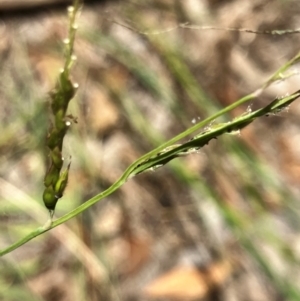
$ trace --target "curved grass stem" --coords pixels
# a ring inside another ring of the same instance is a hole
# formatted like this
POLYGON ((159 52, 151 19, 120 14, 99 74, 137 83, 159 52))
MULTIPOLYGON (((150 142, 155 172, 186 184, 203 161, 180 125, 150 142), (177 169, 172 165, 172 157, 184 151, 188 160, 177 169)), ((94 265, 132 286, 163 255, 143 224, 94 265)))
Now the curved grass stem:
MULTIPOLYGON (((155 167, 163 165, 171 160, 184 154, 188 154, 191 150, 200 148, 206 144, 212 139, 232 130, 237 130, 241 129, 261 116, 276 112, 287 106, 300 96, 300 92, 298 91, 286 97, 280 99, 276 99, 265 107, 254 112, 246 114, 234 119, 233 121, 222 124, 207 131, 201 133, 185 143, 173 145, 177 142, 185 138, 221 116, 229 112, 235 108, 258 97, 264 90, 274 82, 285 78, 284 73, 287 69, 300 60, 300 51, 295 57, 282 66, 263 84, 261 88, 247 95, 202 121, 198 123, 151 151, 141 157, 129 166, 118 180, 107 189, 88 200, 84 203, 51 223, 47 223, 43 226, 36 229, 15 243, 0 251, 0 257, 11 252, 36 237, 60 225, 78 215, 99 201, 110 195, 120 187, 130 178, 140 173, 155 167)), ((65 55, 64 78, 68 79, 73 58, 72 57, 76 28, 75 20, 77 11, 79 10, 79 0, 75 0, 73 9, 69 9, 70 26, 68 42, 65 55)))
MULTIPOLYGON (((50 225, 48 224, 33 231, 29 234, 15 243, 0 251, 0 257, 18 248, 34 238, 71 219, 84 211, 99 201, 110 195, 125 183, 129 178, 158 165, 163 165, 175 158, 181 156, 183 152, 188 152, 188 150, 201 147, 208 143, 212 139, 217 137, 231 130, 236 130, 241 129, 261 116, 280 111, 289 105, 299 97, 300 97, 300 90, 288 96, 280 99, 276 99, 265 107, 253 112, 246 114, 234 119, 233 121, 223 124, 201 133, 188 142, 179 145, 166 151, 163 150, 178 140, 187 136, 198 128, 193 127, 180 134, 157 148, 142 156, 128 167, 120 178, 106 190, 96 195, 70 212, 54 221, 50 225)), ((201 122, 200 124, 208 122, 223 114, 219 112, 227 111, 233 107, 233 104, 201 122)), ((244 98, 239 101, 249 98, 244 98)))

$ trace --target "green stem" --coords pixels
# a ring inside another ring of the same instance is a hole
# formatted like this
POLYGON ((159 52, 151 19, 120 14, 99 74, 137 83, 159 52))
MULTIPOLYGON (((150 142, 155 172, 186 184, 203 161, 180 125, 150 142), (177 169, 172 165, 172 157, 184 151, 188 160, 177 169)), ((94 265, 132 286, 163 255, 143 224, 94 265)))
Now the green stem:
MULTIPOLYGON (((144 155, 137 160, 128 167, 120 178, 106 190, 96 195, 84 203, 68 213, 54 221, 49 225, 41 227, 33 231, 15 243, 4 249, 0 250, 0 257, 8 253, 9 253, 28 242, 34 238, 46 232, 71 219, 93 205, 97 202, 111 194, 125 183, 131 176, 143 171, 154 165, 152 161, 151 164, 141 164, 148 161, 149 159, 154 158, 154 163, 165 159, 166 155, 173 156, 177 150, 177 153, 182 150, 182 146, 186 146, 184 144, 178 149, 173 148, 172 153, 168 152, 165 153, 160 156, 156 156, 163 150, 205 126, 205 125, 237 107, 255 98, 273 82, 282 78, 282 73, 286 71, 291 66, 300 60, 300 51, 297 55, 283 66, 278 69, 265 83, 262 88, 242 98, 188 129, 144 155)), ((297 98, 300 93, 296 92, 294 94, 281 100, 277 100, 275 104, 279 107, 289 104, 297 98)), ((255 112, 263 110, 263 115, 273 111, 274 107, 268 106, 255 112)), ((74 7, 75 13, 79 8, 79 1, 75 0, 74 7)), ((69 33, 70 35, 70 41, 74 42, 71 28, 69 33)), ((65 70, 68 70, 71 63, 66 61, 65 70)), ((219 134, 224 133, 224 128, 219 128, 219 134)), ((257 116, 250 115, 254 118, 259 117, 257 116)), ((218 133, 214 133, 216 137, 218 133)))
POLYGON ((158 164, 162 161, 183 151, 188 147, 193 147, 196 145, 203 144, 203 141, 207 141, 207 138, 216 137, 222 134, 228 129, 233 126, 243 128, 247 124, 251 122, 255 119, 261 116, 275 111, 284 108, 300 96, 300 92, 298 91, 289 96, 281 99, 276 99, 267 106, 254 112, 238 118, 215 129, 212 129, 197 137, 189 142, 162 154, 157 154, 162 150, 180 139, 185 137, 194 131, 199 128, 199 124, 205 124, 226 112, 236 106, 236 104, 249 99, 245 97, 238 102, 231 105, 203 121, 197 125, 180 134, 162 145, 146 154, 141 157, 128 167, 120 178, 106 190, 96 195, 70 212, 54 221, 51 225, 46 225, 35 230, 17 242, 6 248, 0 251, 0 257, 16 249, 36 237, 49 230, 54 228, 81 213, 102 199, 108 196, 124 184, 131 176, 148 169, 154 165, 158 164))

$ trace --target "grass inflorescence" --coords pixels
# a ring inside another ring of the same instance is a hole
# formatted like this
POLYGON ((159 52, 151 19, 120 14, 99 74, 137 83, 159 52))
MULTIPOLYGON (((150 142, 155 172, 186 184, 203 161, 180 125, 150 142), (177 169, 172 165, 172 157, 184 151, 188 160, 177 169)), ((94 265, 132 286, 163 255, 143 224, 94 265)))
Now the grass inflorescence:
POLYGON ((45 206, 49 209, 51 220, 53 215, 58 199, 62 197, 68 181, 68 175, 71 161, 63 171, 64 159, 62 155, 63 144, 64 138, 68 129, 72 123, 73 119, 73 115, 67 115, 68 106, 70 101, 75 95, 77 84, 72 83, 70 76, 70 71, 76 58, 73 53, 76 29, 77 29, 76 21, 76 17, 79 7, 79 2, 75 1, 74 6, 68 7, 69 19, 69 27, 68 38, 64 40, 65 48, 65 62, 64 67, 61 71, 55 89, 50 94, 52 122, 52 125, 47 137, 47 146, 49 149, 50 166, 46 173, 44 180, 45 189, 43 195, 43 199, 45 206))

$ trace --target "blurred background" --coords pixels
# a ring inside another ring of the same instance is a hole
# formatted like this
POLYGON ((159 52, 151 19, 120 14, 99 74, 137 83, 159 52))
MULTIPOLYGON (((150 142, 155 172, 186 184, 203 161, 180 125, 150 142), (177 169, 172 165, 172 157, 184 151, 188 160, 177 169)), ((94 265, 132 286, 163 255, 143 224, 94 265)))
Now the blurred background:
MULTIPOLYGON (((187 300, 262 301, 300 300, 300 207, 299 202, 300 150, 300 104, 296 101, 289 109, 272 116, 259 119, 236 135, 225 135, 211 142, 197 153, 176 160, 153 172, 146 172, 130 180, 116 192, 75 218, 35 239, 0 259, 0 300, 8 301, 21 300, 55 301, 100 300, 144 301, 187 300)), ((200 26, 232 27, 258 30, 291 29, 300 28, 300 2, 296 0, 136 0, 108 1, 86 1, 78 21, 79 28, 75 45, 77 60, 72 76, 79 89, 68 110, 78 121, 71 126, 64 143, 64 155, 67 164, 71 159, 69 183, 64 196, 57 204, 55 216, 61 216, 111 185, 134 160, 174 136, 240 98, 260 88, 273 73, 299 51, 300 34, 276 36, 214 30, 194 30, 175 28, 184 23, 200 26)), ((66 8, 72 1, 39 0, 0 0, 0 96, 0 249, 4 248, 45 223, 49 215, 42 202, 43 179, 47 166, 47 150, 45 143, 49 122, 49 92, 53 89, 58 72, 63 65, 63 41, 67 36, 68 22, 66 8)), ((284 96, 299 89, 299 64, 290 68, 291 77, 273 84, 259 97, 211 124, 229 120, 250 110, 264 106, 276 97, 284 96)))

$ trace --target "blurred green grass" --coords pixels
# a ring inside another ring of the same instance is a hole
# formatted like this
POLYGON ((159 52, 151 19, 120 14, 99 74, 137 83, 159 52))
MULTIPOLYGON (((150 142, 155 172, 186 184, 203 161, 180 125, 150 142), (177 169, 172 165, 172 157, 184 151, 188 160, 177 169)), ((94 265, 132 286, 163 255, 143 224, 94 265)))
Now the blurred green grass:
MULTIPOLYGON (((86 218, 71 221, 66 224, 96 256, 96 265, 106 267, 107 280, 102 279, 106 289, 93 280, 89 266, 79 258, 70 262, 64 258, 60 242, 51 247, 50 233, 11 254, 14 264, 7 257, 1 258, 3 270, 12 274, 10 283, 4 273, 0 283, 0 297, 4 300, 46 300, 54 299, 43 289, 32 290, 26 283, 44 275, 61 258, 63 273, 73 273, 69 291, 55 300, 66 300, 77 285, 85 299, 128 300, 137 292, 125 286, 143 270, 141 265, 134 275, 122 268, 122 256, 111 251, 110 245, 122 246, 132 235, 145 235, 154 241, 150 247, 163 243, 162 253, 168 254, 173 247, 170 232, 174 231, 179 242, 170 256, 175 263, 179 253, 191 248, 201 255, 200 249, 205 248, 210 255, 210 261, 203 263, 207 266, 218 257, 238 261, 236 274, 243 273, 249 264, 253 266, 257 277, 262 277, 262 286, 271 286, 266 296, 282 296, 287 300, 299 300, 299 286, 295 277, 299 272, 299 255, 293 241, 299 233, 299 219, 297 179, 289 182, 272 149, 275 145, 272 135, 289 138, 289 128, 293 122, 287 113, 280 117, 269 117, 275 120, 272 126, 262 120, 258 125, 250 125, 250 134, 242 132, 240 136, 225 136, 205 147, 198 156, 193 154, 193 161, 189 158, 178 159, 155 172, 141 175, 108 199, 88 211, 86 218), (102 212, 111 203, 121 211, 121 217, 111 221, 118 230, 103 230, 101 226, 102 212), (28 261, 27 254, 36 249, 36 256, 28 261), (42 267, 45 253, 51 265, 42 267), (82 273, 78 266, 89 271, 82 273), (215 227, 213 221, 221 224, 215 227), (214 218, 212 211, 218 213, 214 218)), ((191 125, 194 118, 204 118, 236 99, 227 94, 228 85, 237 85, 232 95, 238 97, 250 92, 240 87, 234 75, 223 87, 226 97, 219 103, 211 83, 196 69, 198 65, 186 56, 190 41, 198 35, 187 36, 174 33, 148 38, 101 19, 103 30, 93 23, 89 28, 82 25, 82 32, 78 39, 78 64, 73 74, 82 87, 72 104, 72 114, 79 115, 79 123, 68 133, 69 139, 66 145, 66 156, 72 155, 71 179, 66 196, 58 202, 57 216, 61 215, 111 184, 131 161, 191 125), (104 130, 93 128, 89 122, 89 90, 91 86, 97 88, 118 109, 118 121, 104 130), (180 43, 173 43, 174 34, 180 43), (125 138, 129 145, 122 145, 125 138), (100 56, 100 62, 92 56, 100 56), (90 45, 87 50, 82 45, 90 45), (128 44, 122 42, 127 38, 128 44)), ((39 214, 41 201, 42 181, 45 170, 45 157, 44 138, 47 132, 47 106, 44 87, 35 64, 35 54, 29 54, 35 46, 17 40, 10 46, 10 56, 1 69, 3 81, 0 92, 2 109, 1 128, 5 129, 0 139, 1 161, 1 177, 34 198, 31 210, 21 203, 17 206, 2 194, 0 203, 1 221, 1 246, 7 245, 41 224, 39 214), (32 216, 27 210, 36 211, 32 216)), ((129 19, 139 28, 147 27, 141 21, 152 13, 146 10, 137 18, 138 6, 125 4, 118 7, 125 21, 129 19)), ((166 26, 155 19, 155 3, 149 2, 145 7, 151 6, 155 25, 166 26)), ((258 102, 264 103, 273 98, 274 92, 269 91, 258 102)), ((166 22, 177 22, 177 15, 172 12, 166 22)), ((53 55, 40 45, 40 50, 49 58, 53 55)), ((60 16, 56 21, 60 26, 64 17, 60 16)), ((276 57, 270 69, 276 70, 276 57)), ((64 234, 65 244, 68 245, 68 235, 64 234)), ((49 292, 56 288, 49 283, 49 292)), ((171 4, 164 9, 175 9, 171 4)), ((213 64, 209 60, 200 64, 213 64)), ((205 46, 200 37, 197 41, 205 46)), ((231 76, 225 73, 221 77, 231 76)))

